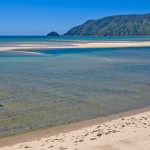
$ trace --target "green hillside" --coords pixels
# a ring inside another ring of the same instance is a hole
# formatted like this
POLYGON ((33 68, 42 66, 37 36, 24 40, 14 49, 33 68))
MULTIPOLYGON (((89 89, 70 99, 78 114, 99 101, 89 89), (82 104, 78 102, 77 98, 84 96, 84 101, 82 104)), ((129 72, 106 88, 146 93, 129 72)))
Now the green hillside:
POLYGON ((96 20, 89 20, 83 24, 75 27, 70 30, 65 34, 63 35, 72 36, 133 36, 150 35, 150 14, 145 14, 141 15, 125 15, 111 16, 96 20))

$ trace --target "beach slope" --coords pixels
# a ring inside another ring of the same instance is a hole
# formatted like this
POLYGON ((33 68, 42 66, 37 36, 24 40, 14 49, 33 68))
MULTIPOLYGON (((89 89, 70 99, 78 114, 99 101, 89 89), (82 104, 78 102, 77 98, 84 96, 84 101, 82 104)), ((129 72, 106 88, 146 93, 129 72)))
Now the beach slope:
POLYGON ((124 117, 110 121, 93 125, 68 132, 60 133, 56 135, 45 138, 37 138, 36 140, 28 142, 23 142, 12 146, 2 147, 1 146, 0 150, 21 150, 25 149, 42 150, 50 150, 48 149, 57 150, 119 150, 149 150, 150 146, 150 111, 146 111, 148 112, 140 113, 135 115, 124 117))

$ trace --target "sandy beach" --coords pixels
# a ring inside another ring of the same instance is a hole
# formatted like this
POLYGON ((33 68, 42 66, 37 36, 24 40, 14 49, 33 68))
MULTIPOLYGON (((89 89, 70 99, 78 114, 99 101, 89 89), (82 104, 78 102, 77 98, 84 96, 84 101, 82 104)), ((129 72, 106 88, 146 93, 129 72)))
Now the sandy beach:
POLYGON ((0 46, 0 51, 19 50, 17 51, 22 50, 26 50, 37 49, 35 50, 42 49, 47 49, 64 48, 117 48, 121 47, 119 48, 128 47, 148 47, 150 46, 150 42, 132 42, 128 41, 124 42, 95 42, 89 41, 91 42, 77 43, 69 45, 54 45, 46 44, 48 45, 40 44, 42 45, 38 44, 26 44, 10 45, 0 46))
POLYGON ((145 47, 143 46, 147 47, 145 46, 150 46, 150 42, 132 42, 126 41, 128 42, 109 42, 95 43, 89 43, 81 44, 77 44, 77 47, 84 48, 108 48, 115 47, 113 48, 118 47, 145 47))
POLYGON ((66 150, 64 149, 73 150, 119 150, 117 149, 124 150, 149 150, 150 146, 150 112, 148 107, 144 112, 138 111, 134 111, 131 113, 125 113, 118 118, 114 117, 115 116, 106 119, 110 120, 105 122, 103 119, 102 124, 100 120, 94 121, 96 120, 87 121, 85 127, 82 126, 82 123, 78 123, 75 125, 79 124, 78 129, 72 129, 68 126, 69 127, 58 132, 61 132, 54 135, 48 136, 48 133, 45 133, 45 136, 41 134, 40 136, 38 135, 34 140, 32 139, 27 139, 25 138, 21 140, 17 143, 6 143, 10 146, 7 146, 1 142, 0 146, 1 146, 0 150, 22 150, 26 149, 41 150, 46 150, 50 149, 55 150, 66 150), (122 116, 126 115, 126 117, 122 116), (131 116, 129 115, 132 114, 131 116), (26 142, 24 141, 27 140, 26 142))

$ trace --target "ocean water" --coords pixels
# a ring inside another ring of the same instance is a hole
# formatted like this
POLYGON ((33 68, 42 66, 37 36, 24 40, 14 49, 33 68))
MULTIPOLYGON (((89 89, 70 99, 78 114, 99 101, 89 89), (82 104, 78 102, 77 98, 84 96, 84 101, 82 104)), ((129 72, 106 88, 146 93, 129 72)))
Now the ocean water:
POLYGON ((78 36, 65 36, 55 37, 37 36, 0 36, 0 47, 6 47, 17 46, 15 47, 21 46, 25 46, 30 45, 39 46, 69 46, 73 44, 80 43, 86 43, 90 41, 95 42, 111 42, 109 41, 118 42, 124 42, 128 41, 132 42, 137 41, 150 41, 150 36, 141 36, 129 37, 131 36, 125 37, 102 37, 94 36, 96 37, 90 36, 84 36, 86 37, 78 36))
MULTIPOLYGON (((150 105, 150 47, 144 47, 142 48, 99 48, 69 49, 38 50, 39 55, 34 55, 26 54, 25 50, 17 52, 12 51, 8 52, 0 52, 0 133, 0 137, 18 134, 38 129, 51 127, 94 118, 106 116, 122 112, 145 107, 150 105)), ((35 50, 28 50, 32 52, 38 52, 35 50)), ((9 41, 8 38, 6 44, 9 41)))
POLYGON ((150 36, 126 36, 126 37, 124 36, 120 37, 122 36, 117 37, 119 36, 114 37, 116 36, 111 37, 107 36, 106 37, 92 36, 64 36, 54 37, 38 36, 0 36, 0 44, 5 43, 16 43, 20 42, 24 43, 28 42, 26 43, 43 42, 58 42, 56 41, 60 42, 63 41, 61 42, 68 41, 66 42, 75 41, 150 41, 150 36))

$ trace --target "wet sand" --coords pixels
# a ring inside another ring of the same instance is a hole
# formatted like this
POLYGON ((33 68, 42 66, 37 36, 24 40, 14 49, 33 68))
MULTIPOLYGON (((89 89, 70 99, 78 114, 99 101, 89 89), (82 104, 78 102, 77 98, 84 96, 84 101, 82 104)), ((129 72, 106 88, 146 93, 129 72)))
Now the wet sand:
POLYGON ((24 135, 13 137, 2 139, 0 141, 0 150, 21 150, 25 149, 42 150, 52 149, 53 150, 66 150, 64 149, 73 150, 84 150, 82 149, 91 150, 119 150, 117 149, 126 150, 149 150, 150 144, 150 109, 148 106, 147 108, 136 110, 115 115, 110 116, 105 118, 100 118, 73 124, 51 129, 44 130, 33 133, 29 133, 24 135))

